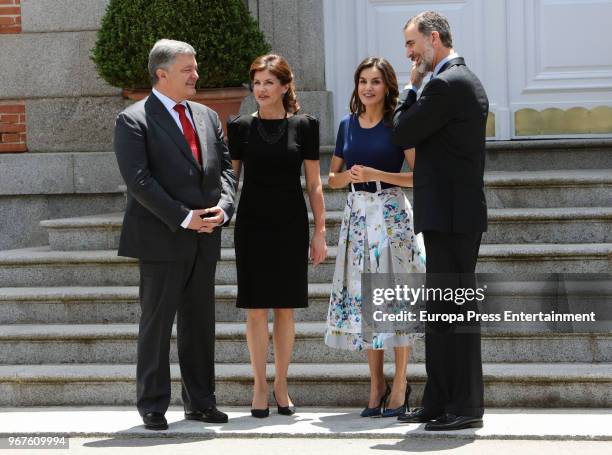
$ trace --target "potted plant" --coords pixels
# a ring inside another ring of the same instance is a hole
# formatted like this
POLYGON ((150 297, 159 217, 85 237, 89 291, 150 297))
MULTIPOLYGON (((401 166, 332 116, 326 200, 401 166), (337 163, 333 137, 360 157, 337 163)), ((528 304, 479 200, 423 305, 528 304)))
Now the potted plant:
POLYGON ((207 105, 219 113, 224 126, 229 115, 238 113, 241 102, 248 93, 244 85, 248 80, 249 65, 256 56, 269 52, 270 47, 247 8, 243 0, 110 0, 103 18, 91 56, 99 74, 110 85, 121 88, 125 97, 134 100, 142 99, 150 93, 151 83, 147 68, 148 54, 154 43, 161 38, 175 39, 191 44, 196 50, 200 77, 197 84, 198 93, 194 100, 207 105))

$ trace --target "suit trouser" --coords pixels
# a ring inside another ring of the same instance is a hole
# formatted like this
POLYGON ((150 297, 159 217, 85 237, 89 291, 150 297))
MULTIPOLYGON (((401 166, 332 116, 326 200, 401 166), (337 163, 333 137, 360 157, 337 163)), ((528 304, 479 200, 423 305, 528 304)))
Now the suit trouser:
POLYGON ((215 321, 214 284, 216 261, 204 261, 202 253, 198 252, 191 261, 177 262, 166 262, 140 261, 140 302, 142 313, 139 326, 137 372, 137 407, 141 415, 150 412, 165 413, 170 403, 171 385, 169 355, 173 321, 176 314, 177 326, 177 344, 182 383, 182 397, 185 410, 190 411, 204 410, 216 404, 215 398, 214 365, 215 321))
MULTIPOLYGON (((446 413, 458 415, 481 417, 484 411, 484 392, 482 372, 480 324, 476 323, 438 323, 427 321, 426 326, 425 344, 427 381, 423 398, 423 406, 427 415, 436 416, 446 413)), ((475 285, 474 275, 482 234, 478 232, 461 234, 426 231, 424 235, 428 287, 456 288, 469 288, 475 285)), ((469 310, 479 311, 475 302, 467 303, 459 306, 454 303, 427 301, 428 313, 465 313, 469 310)))

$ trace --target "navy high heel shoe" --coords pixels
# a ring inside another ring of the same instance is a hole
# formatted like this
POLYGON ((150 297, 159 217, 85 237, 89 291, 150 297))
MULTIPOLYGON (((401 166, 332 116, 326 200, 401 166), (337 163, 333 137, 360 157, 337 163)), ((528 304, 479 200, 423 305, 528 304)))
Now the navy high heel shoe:
POLYGON ((386 390, 381 399, 378 406, 372 408, 368 407, 364 408, 360 414, 361 417, 380 417, 381 415, 386 401, 391 392, 389 385, 386 385, 386 390))
POLYGON ((404 403, 400 406, 396 408, 389 409, 385 409, 382 413, 382 417, 397 417, 400 415, 404 414, 408 411, 409 405, 409 397, 411 393, 411 388, 409 384, 407 384, 404 403))

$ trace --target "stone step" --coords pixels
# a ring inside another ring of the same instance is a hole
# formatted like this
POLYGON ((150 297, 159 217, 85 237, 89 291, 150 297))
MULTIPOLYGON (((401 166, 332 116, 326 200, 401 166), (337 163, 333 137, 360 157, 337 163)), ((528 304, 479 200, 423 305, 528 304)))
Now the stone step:
MULTIPOLYGON (((612 363, 571 363, 565 364, 549 363, 505 364, 501 363, 485 363, 483 367, 485 390, 485 407, 592 407, 609 408, 612 404, 612 396, 609 392, 612 385, 612 363)), ((135 364, 50 364, 46 365, 0 365, 0 406, 26 406, 119 405, 133 404, 136 396, 135 364)), ((289 368, 289 385, 293 400, 301 406, 362 406, 369 390, 369 370, 366 362, 356 364, 306 364, 292 363, 289 368)), ((218 364, 215 369, 217 402, 226 405, 250 405, 252 374, 250 364, 218 364)), ((425 378, 425 365, 417 363, 408 366, 408 379, 413 388, 410 406, 420 404, 425 378)), ((172 404, 180 404, 180 376, 178 364, 171 364, 172 404)), ((385 363, 385 374, 391 380, 393 371, 393 366, 385 363)), ((268 365, 269 381, 274 378, 274 365, 268 365)))
MULTIPOLYGON (((484 178, 486 199, 489 208, 543 208, 566 207, 612 207, 612 168, 597 169, 548 170, 532 171, 491 171, 485 173, 484 178)), ((346 202, 347 188, 337 189, 329 188, 326 175, 322 179, 326 206, 327 210, 343 210, 346 202)), ((412 190, 405 187, 404 192, 412 203, 412 190)), ((304 186, 304 178, 301 185, 304 186)), ((307 204, 308 199, 305 193, 307 204)))
MULTIPOLYGON (((14 324, 0 326, 0 364, 55 364, 136 363, 138 324, 66 324, 26 325, 14 324)), ((534 334, 516 333, 483 333, 482 356, 483 362, 495 363, 558 362, 569 363, 612 362, 612 333, 593 334, 545 333, 534 334)), ((296 363, 336 363, 367 362, 366 353, 333 349, 323 344, 324 322, 296 323, 296 335, 292 361, 296 363)), ((248 363, 250 359, 246 339, 246 328, 244 323, 218 323, 216 327, 216 339, 215 354, 217 363, 248 363)), ((415 343, 411 361, 424 363, 424 344, 422 339, 415 343)), ((175 340, 176 326, 173 333, 170 357, 172 362, 178 362, 175 340)), ((270 345, 268 361, 274 362, 273 351, 270 345)), ((387 361, 393 361, 393 352, 387 352, 387 361)))
MULTIPOLYGON (((0 285, 5 286, 82 286, 93 285, 97 286, 134 285, 138 283, 138 272, 136 263, 133 259, 118 257, 112 250, 98 251, 56 252, 43 247, 0 252, 0 285)), ((513 271, 522 272, 528 267, 538 272, 557 271, 580 271, 603 272, 608 270, 611 244, 587 244, 585 245, 485 245, 481 246, 479 269, 483 272, 513 271)), ((233 249, 222 249, 221 256, 217 269, 217 284, 232 284, 236 283, 235 256, 233 249)), ((331 282, 335 261, 336 248, 330 247, 327 260, 315 269, 309 267, 309 282, 331 282)))
POLYGON ((488 213, 489 217, 488 230, 483 236, 483 243, 487 244, 522 243, 603 243, 612 241, 612 207, 563 207, 561 208, 528 208, 490 209, 488 213))
POLYGON ((141 313, 139 305, 139 291, 138 286, 116 286, 70 287, 57 286, 55 287, 34 287, 0 288, 0 324, 34 324, 38 323, 57 324, 133 323, 138 321, 141 313))
MULTIPOLYGON (((605 207, 612 207, 612 169, 589 169, 587 170, 555 170, 533 171, 496 171, 486 172, 484 176, 486 202, 490 209, 501 208, 605 207)), ((326 210, 343 210, 346 203, 347 188, 335 189, 329 187, 327 176, 322 178, 326 210)), ((413 201, 412 188, 405 188, 404 191, 409 200, 413 201)), ((307 192, 305 198, 308 204, 307 192)))
MULTIPOLYGON (((572 207, 568 208, 489 209, 489 229, 483 238, 483 243, 600 243, 612 241, 612 207, 572 207)), ((118 247, 123 216, 122 212, 110 214, 42 221, 40 225, 48 229, 50 249, 60 251, 114 249, 118 247)), ((327 211, 326 217, 327 240, 329 245, 336 245, 343 216, 343 211, 327 211)), ((222 230, 222 247, 234 247, 234 223, 222 230)), ((313 215, 309 213, 311 232, 313 227, 313 215)))
MULTIPOLYGON (((86 251, 53 251, 46 247, 34 247, 24 249, 0 251, 0 287, 67 286, 122 286, 138 284, 138 268, 135 260, 117 256, 114 250, 86 251)), ((612 269, 612 243, 594 243, 592 244, 517 244, 481 245, 477 272, 504 273, 609 273, 612 269)), ((233 248, 221 248, 221 261, 217 265, 216 284, 236 284, 235 252, 233 248)), ((329 247, 327 259, 316 268, 309 266, 308 273, 310 283, 332 282, 337 247, 329 247)))
MULTIPOLYGON (((602 169, 612 168, 612 141, 608 139, 585 142, 564 140, 504 141, 492 141, 487 143, 485 165, 487 171, 528 171, 551 170, 602 169)), ((321 174, 325 177, 328 173, 335 146, 322 146, 320 150, 321 174)))
MULTIPOLYGON (((486 201, 490 209, 501 208, 537 208, 570 207, 612 207, 612 169, 590 169, 586 170, 507 171, 496 171, 486 172, 484 176, 486 201)), ((323 178, 325 202, 327 210, 343 210, 346 203, 347 188, 333 189, 327 185, 327 177, 323 178)), ((412 189, 408 188, 403 190, 412 203, 412 189)))
MULTIPOLYGON (((554 139, 550 140, 491 141, 487 142, 485 165, 487 171, 521 171, 589 169, 612 169, 612 139, 554 139)), ((320 149, 321 175, 328 175, 331 159, 335 146, 322 146, 320 149)))
MULTIPOLYGON (((137 323, 140 317, 139 294, 138 286, 95 286, 93 287, 66 287, 0 288, 0 324, 92 324, 137 323)), ((294 310, 294 319, 299 322, 324 321, 326 318, 331 285, 313 283, 309 285, 309 307, 294 310)), ((244 322, 246 318, 246 310, 236 308, 237 285, 217 285, 215 289, 216 299, 216 322, 244 322)))
POLYGON ((486 171, 530 171, 555 169, 557 170, 592 169, 612 169, 612 139, 600 138, 598 139, 562 139, 540 140, 494 141, 487 142, 486 147, 487 153, 485 163, 486 171))
MULTIPOLYGON (((102 286, 82 287, 30 287, 0 288, 0 324, 106 324, 137 323, 140 317, 139 294, 138 286, 102 286)), ((531 308, 543 308, 557 297, 557 288, 548 283, 532 280, 528 281, 497 282, 494 287, 488 286, 487 296, 494 296, 498 305, 503 305, 516 310, 528 310, 527 305, 531 308)), ((321 322, 326 321, 331 287, 329 283, 309 283, 309 308, 295 309, 294 316, 296 322, 321 322)), ((216 285, 216 322, 245 323, 247 310, 235 308, 237 291, 237 285, 216 285)), ((591 305, 599 305, 609 302, 612 297, 612 286, 608 281, 596 286, 593 281, 580 285, 575 283, 565 292, 575 301, 582 301, 586 298, 591 305)), ((272 322, 273 314, 270 310, 268 319, 272 322)))
POLYGON ((521 208, 526 207, 537 208, 560 207, 612 207, 612 169, 604 170, 577 170, 543 171, 506 172, 498 171, 485 173, 486 196, 488 208, 521 208))
MULTIPOLYGON (((139 321, 138 286, 59 287, 36 287, 0 288, 0 324, 22 324, 41 323, 60 324, 131 323, 139 321)), ((330 289, 330 284, 309 284, 309 308, 295 310, 295 321, 320 321, 326 318, 330 289)), ((220 322, 241 322, 246 320, 245 310, 235 308, 237 289, 236 285, 216 285, 216 320, 220 322)))
POLYGON ((79 217, 44 220, 40 222, 40 226, 48 231, 50 249, 61 251, 94 250, 117 249, 119 244, 119 239, 123 218, 123 212, 113 213, 79 217))

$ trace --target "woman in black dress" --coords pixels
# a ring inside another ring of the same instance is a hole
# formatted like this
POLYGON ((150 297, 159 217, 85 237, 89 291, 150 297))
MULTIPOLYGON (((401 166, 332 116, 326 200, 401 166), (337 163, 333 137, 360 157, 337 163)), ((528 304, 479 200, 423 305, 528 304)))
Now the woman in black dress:
POLYGON ((308 303, 307 271, 309 247, 309 233, 308 216, 300 179, 302 162, 304 167, 309 200, 313 212, 315 228, 310 247, 310 257, 315 267, 326 258, 325 213, 319 162, 319 126, 317 120, 307 115, 297 115, 299 105, 296 98, 292 72, 286 60, 276 54, 257 57, 250 67, 250 78, 258 110, 253 114, 240 116, 228 122, 228 141, 234 171, 238 179, 244 164, 244 181, 236 217, 235 242, 238 288, 237 308, 247 308, 247 338, 254 378, 252 413, 253 417, 265 417, 269 415, 266 367, 268 348, 268 309, 274 309, 273 341, 275 364, 274 394, 279 413, 289 415, 294 413, 287 386, 287 374, 294 343, 294 328, 293 309, 307 307, 308 303))

